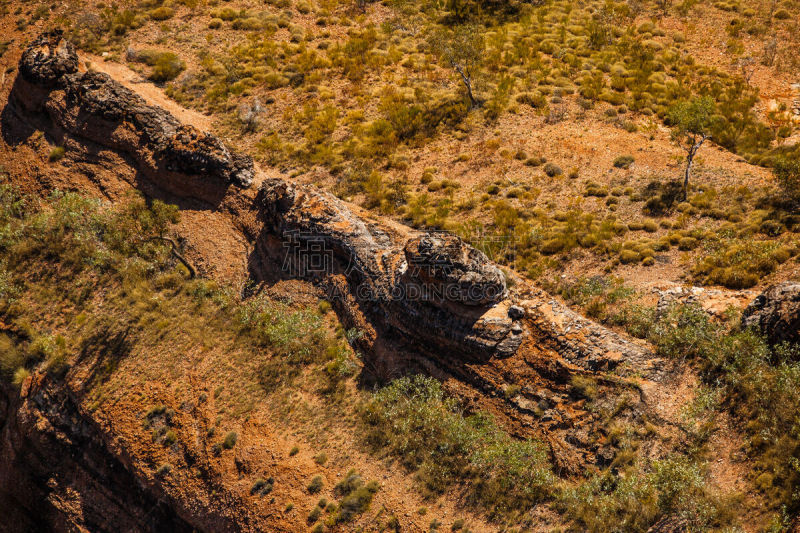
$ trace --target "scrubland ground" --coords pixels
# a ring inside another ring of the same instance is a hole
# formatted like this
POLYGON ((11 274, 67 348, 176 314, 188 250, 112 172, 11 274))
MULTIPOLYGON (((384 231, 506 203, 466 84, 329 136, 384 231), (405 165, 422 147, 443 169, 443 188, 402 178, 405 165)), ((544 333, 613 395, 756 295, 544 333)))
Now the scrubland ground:
POLYGON ((44 189, 79 189, 69 152, 42 139, 15 151, 3 146, 4 173, 0 276, 3 378, 19 387, 33 371, 82 390, 90 415, 123 441, 145 476, 172 491, 204 497, 200 472, 214 472, 220 491, 257 525, 288 530, 542 530, 645 531, 655 523, 698 529, 783 530, 798 512, 800 371, 794 346, 770 347, 753 332, 738 329, 735 309, 710 315, 698 306, 674 306, 658 315, 652 290, 683 284, 752 290, 798 275, 798 124, 792 110, 797 94, 800 5, 796 0, 752 2, 470 2, 411 2, 147 0, 133 2, 2 2, 2 96, 6 97, 22 46, 42 29, 61 26, 92 63, 189 123, 212 130, 268 168, 414 226, 456 232, 498 262, 534 280, 592 318, 648 343, 671 364, 663 389, 641 391, 663 407, 662 419, 636 425, 624 422, 625 394, 610 400, 593 378, 573 380, 569 395, 604 419, 611 455, 579 479, 560 478, 538 439, 523 439, 431 378, 411 377, 364 388, 362 377, 369 369, 349 345, 358 331, 344 331, 312 286, 290 284, 242 301, 244 246, 231 232, 213 246, 194 241, 196 227, 225 223, 217 217, 126 197, 113 179, 91 193, 115 200, 112 206, 72 192, 39 199, 44 189), (710 140, 700 151, 685 199, 680 186, 686 154, 675 140, 674 105, 711 96, 710 140), (160 236, 185 236, 205 279, 190 279, 160 236), (675 429, 670 449, 649 445, 675 429), (466 73, 474 102, 457 68, 466 73))

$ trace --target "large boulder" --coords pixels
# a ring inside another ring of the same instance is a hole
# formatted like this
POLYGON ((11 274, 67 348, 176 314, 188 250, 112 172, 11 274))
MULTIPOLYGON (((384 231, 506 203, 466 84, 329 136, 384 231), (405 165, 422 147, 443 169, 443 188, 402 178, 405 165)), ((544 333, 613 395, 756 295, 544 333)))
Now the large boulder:
POLYGON ((756 328, 765 336, 770 344, 777 344, 783 342, 800 342, 800 282, 784 282, 770 287, 752 301, 746 308, 742 316, 742 326, 756 328))
POLYGON ((424 287, 422 294, 426 300, 434 301, 442 299, 468 306, 482 306, 495 304, 507 296, 506 283, 502 271, 487 258, 485 254, 469 245, 455 235, 430 233, 409 240, 404 247, 405 258, 408 266, 406 273, 407 283, 424 287))

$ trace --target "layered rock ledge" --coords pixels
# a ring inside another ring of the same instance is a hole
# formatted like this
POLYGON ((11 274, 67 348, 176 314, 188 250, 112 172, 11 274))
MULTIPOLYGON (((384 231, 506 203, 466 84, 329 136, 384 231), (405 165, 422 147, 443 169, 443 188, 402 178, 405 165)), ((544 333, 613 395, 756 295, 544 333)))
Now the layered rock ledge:
POLYGON ((420 232, 398 224, 379 220, 315 188, 296 185, 284 179, 264 177, 250 157, 228 149, 219 138, 182 123, 164 109, 147 104, 144 99, 105 74, 88 70, 70 43, 57 31, 42 34, 25 49, 9 102, 15 117, 51 134, 70 137, 86 146, 86 151, 109 149, 121 155, 155 187, 178 197, 198 200, 215 208, 225 201, 236 204, 238 219, 256 220, 245 233, 255 246, 256 263, 277 265, 283 276, 311 280, 327 288, 342 319, 365 330, 364 348, 369 350, 376 336, 390 336, 414 351, 447 361, 479 361, 512 356, 526 342, 541 345, 585 369, 610 368, 622 360, 646 360, 650 354, 635 343, 578 316, 523 280, 510 291, 503 272, 482 253, 453 235, 420 232), (260 182, 257 192, 251 185, 260 182))
POLYGON ((256 174, 251 157, 230 151, 217 137, 181 123, 167 111, 147 104, 143 98, 120 84, 104 73, 91 71, 80 61, 72 44, 63 38, 59 30, 41 35, 27 47, 21 58, 19 72, 11 96, 11 103, 21 113, 49 118, 49 124, 71 135, 114 150, 131 158, 140 171, 172 192, 184 195, 188 189, 198 198, 213 203, 223 196, 229 185, 248 187, 256 174))

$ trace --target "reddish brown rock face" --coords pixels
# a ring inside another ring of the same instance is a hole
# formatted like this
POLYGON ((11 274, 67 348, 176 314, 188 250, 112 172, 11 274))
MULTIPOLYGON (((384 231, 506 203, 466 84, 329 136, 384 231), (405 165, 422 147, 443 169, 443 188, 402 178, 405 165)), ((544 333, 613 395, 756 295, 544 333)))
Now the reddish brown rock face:
MULTIPOLYGON (((249 246, 248 273, 258 280, 296 278, 310 281, 325 290, 344 327, 361 331, 355 344, 375 368, 387 368, 384 378, 420 368, 442 378, 460 397, 499 416, 519 436, 537 436, 549 443, 558 472, 577 475, 600 457, 597 442, 588 442, 597 418, 571 396, 571 377, 610 370, 627 361, 639 375, 656 375, 650 351, 578 315, 518 276, 511 287, 501 269, 480 252, 453 235, 420 232, 391 221, 381 220, 324 192, 263 175, 248 156, 231 151, 216 137, 181 123, 165 110, 152 106, 105 74, 86 71, 72 47, 56 32, 40 36, 24 53, 5 117, 69 141, 89 161, 98 150, 119 153, 137 174, 130 185, 154 196, 222 213, 249 246), (518 392, 507 394, 511 383, 518 392)), ((51 434, 22 419, 29 412, 42 411, 41 420, 53 416, 81 419, 80 398, 62 398, 45 383, 20 402, 5 390, 0 398, 6 417, 0 421, 6 440, 0 444, 0 457, 23 457, 25 448, 50 458, 79 452, 83 441, 72 439, 77 445, 50 442, 51 434), (46 410, 48 402, 59 403, 65 414, 46 410)), ((76 475, 63 474, 67 482, 97 476, 119 487, 138 482, 137 474, 126 464, 124 450, 108 448, 114 438, 92 428, 64 425, 60 432, 70 440, 73 433, 90 435, 98 461, 122 470, 112 480, 105 470, 85 469, 83 463, 69 466, 76 475)), ((181 518, 164 511, 155 525, 131 519, 131 529, 199 527, 210 530, 233 530, 214 510, 184 499, 166 502, 181 518)), ((10 479, 15 468, 34 473, 17 476, 30 493, 24 501, 35 501, 43 489, 38 474, 48 468, 45 459, 25 456, 21 464, 1 463, 0 473, 10 479)), ((146 504, 161 497, 157 487, 142 486, 136 497, 146 504)), ((93 515, 102 515, 102 508, 90 509, 93 515)), ((43 523, 53 524, 57 520, 47 516, 43 523)), ((109 499, 120 498, 109 488, 109 499)), ((137 503, 122 502, 136 511, 137 503)), ((85 493, 102 490, 92 485, 85 493)))
POLYGON ((71 44, 55 31, 42 35, 27 47, 21 58, 20 73, 13 90, 11 102, 19 113, 35 114, 49 118, 49 129, 67 133, 88 142, 112 149, 133 159, 138 169, 170 192, 193 197, 212 204, 219 202, 229 186, 248 187, 252 182, 255 172, 252 160, 249 156, 232 152, 216 137, 179 122, 174 116, 160 108, 149 105, 140 97, 103 73, 86 71, 71 44))

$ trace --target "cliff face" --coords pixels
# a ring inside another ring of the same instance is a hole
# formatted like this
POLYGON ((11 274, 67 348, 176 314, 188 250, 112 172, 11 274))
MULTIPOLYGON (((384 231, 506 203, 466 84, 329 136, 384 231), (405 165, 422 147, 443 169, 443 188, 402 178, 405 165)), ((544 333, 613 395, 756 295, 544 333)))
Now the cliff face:
MULTIPOLYGON (((597 460, 598 444, 588 438, 598 418, 570 396, 569 382, 572 376, 610 370, 625 361, 641 375, 654 377, 651 352, 578 315, 519 277, 511 287, 501 269, 480 252, 452 235, 419 232, 395 223, 378 220, 328 194, 264 175, 247 156, 230 151, 218 138, 181 123, 169 113, 146 102, 105 74, 87 71, 71 45, 55 32, 42 35, 25 50, 4 117, 4 132, 12 135, 36 127, 55 137, 67 139, 90 155, 100 149, 119 153, 138 172, 135 188, 147 181, 147 191, 162 191, 210 210, 223 209, 253 248, 250 272, 277 272, 278 277, 308 280, 324 289, 345 327, 358 327, 363 335, 354 342, 376 366, 412 364, 455 382, 454 388, 476 404, 500 415, 520 435, 537 435, 550 442, 553 458, 562 473, 578 473, 597 460), (513 398, 504 398, 509 384, 520 385, 513 398)), ((109 446, 110 437, 90 422, 79 397, 56 383, 34 382, 18 399, 14 390, 2 389, 2 441, 0 445, 0 502, 33 528, 67 523, 91 530, 119 529, 122 523, 138 530, 236 529, 237 525, 203 507, 165 498, 156 484, 146 485, 125 460, 124 449, 109 446), (34 510, 35 502, 47 502, 45 511, 34 510)))
POLYGON ((0 394, 0 481, 0 509, 4 510, 0 531, 177 531, 193 531, 194 527, 180 518, 168 500, 153 487, 146 486, 124 461, 124 454, 111 452, 102 429, 92 424, 79 404, 62 384, 50 382, 46 376, 41 375, 27 382, 21 393, 2 383, 0 394))

